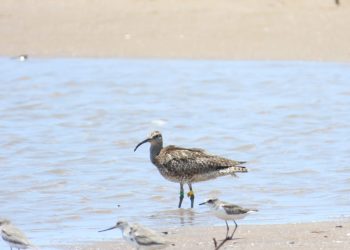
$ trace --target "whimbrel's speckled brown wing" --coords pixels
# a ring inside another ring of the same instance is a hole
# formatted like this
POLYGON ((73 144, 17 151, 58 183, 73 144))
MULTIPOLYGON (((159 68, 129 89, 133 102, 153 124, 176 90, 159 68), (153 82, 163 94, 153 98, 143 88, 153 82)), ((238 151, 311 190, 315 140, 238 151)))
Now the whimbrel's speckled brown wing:
POLYGON ((219 170, 237 166, 245 162, 242 162, 231 160, 218 156, 213 155, 206 153, 203 149, 188 148, 190 149, 173 146, 168 146, 162 150, 157 159, 161 165, 162 165, 174 174, 176 174, 180 176, 187 175, 189 176, 197 174, 206 173, 213 171, 219 171, 219 170))

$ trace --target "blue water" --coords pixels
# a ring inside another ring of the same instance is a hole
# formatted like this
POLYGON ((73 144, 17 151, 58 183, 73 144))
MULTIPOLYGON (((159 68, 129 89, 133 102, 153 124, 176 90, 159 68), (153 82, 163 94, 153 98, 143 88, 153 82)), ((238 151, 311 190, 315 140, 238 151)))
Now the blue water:
MULTIPOLYGON (((121 218, 155 227, 166 227, 222 225, 222 222, 209 215, 206 208, 197 206, 192 210, 188 209, 190 201, 185 199, 181 210, 177 209, 179 185, 163 179, 149 160, 148 144, 133 152, 133 148, 153 130, 161 130, 165 145, 172 144, 187 147, 198 147, 229 158, 248 161, 249 174, 239 174, 240 178, 224 177, 193 185, 197 203, 214 196, 240 205, 259 209, 259 213, 246 218, 240 224, 263 224, 319 221, 350 218, 350 65, 337 63, 291 62, 271 62, 152 60, 80 59, 30 59, 25 62, 0 58, 0 164, 2 172, 0 196, 1 200, 0 216, 10 219, 27 234, 31 241, 45 249, 50 249, 50 245, 68 244, 74 241, 96 241, 115 238, 117 234, 100 234, 96 231, 111 226, 121 218)), ((1 250, 6 246, 0 241, 1 250)))

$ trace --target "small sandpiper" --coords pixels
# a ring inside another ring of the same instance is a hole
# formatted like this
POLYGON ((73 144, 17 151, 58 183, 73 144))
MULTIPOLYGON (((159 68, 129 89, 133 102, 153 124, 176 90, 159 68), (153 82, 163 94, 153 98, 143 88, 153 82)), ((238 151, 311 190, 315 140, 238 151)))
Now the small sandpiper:
POLYGON ((200 205, 206 205, 211 209, 215 216, 221 219, 225 220, 227 230, 226 235, 226 239, 232 239, 235 232, 238 226, 235 220, 240 219, 242 219, 249 214, 255 212, 259 211, 255 209, 249 209, 243 208, 237 205, 222 201, 216 198, 212 199, 208 199, 208 200, 204 202, 199 204, 200 205), (235 227, 230 237, 228 235, 229 231, 229 227, 227 221, 228 220, 233 220, 235 224, 235 227))
POLYGON ((2 239, 9 244, 11 250, 16 247, 18 250, 32 248, 33 246, 21 230, 12 225, 10 221, 6 219, 0 219, 0 226, 2 239))
POLYGON ((97 232, 102 232, 118 228, 122 231, 122 235, 125 240, 132 245, 137 249, 162 249, 174 244, 168 241, 162 236, 156 232, 150 229, 145 227, 138 224, 130 224, 125 221, 118 221, 115 226, 99 231, 97 232))

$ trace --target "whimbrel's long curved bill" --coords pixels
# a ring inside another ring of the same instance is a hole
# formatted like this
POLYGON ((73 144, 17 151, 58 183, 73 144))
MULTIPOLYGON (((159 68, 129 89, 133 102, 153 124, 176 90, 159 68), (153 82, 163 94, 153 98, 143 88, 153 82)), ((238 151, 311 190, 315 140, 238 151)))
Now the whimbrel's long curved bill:
POLYGON ((118 227, 114 226, 103 230, 98 231, 98 232, 102 232, 110 230, 117 228, 118 227))
POLYGON ((137 145, 134 150, 134 153, 136 151, 138 147, 147 142, 150 142, 151 140, 152 139, 148 138, 138 144, 137 145))

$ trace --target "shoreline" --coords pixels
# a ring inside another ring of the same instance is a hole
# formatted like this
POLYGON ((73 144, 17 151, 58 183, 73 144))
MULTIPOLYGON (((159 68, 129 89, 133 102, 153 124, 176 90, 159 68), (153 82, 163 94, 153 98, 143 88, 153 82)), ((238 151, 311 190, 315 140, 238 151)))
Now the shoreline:
POLYGON ((345 65, 349 65, 350 61, 328 60, 321 60, 323 61, 312 59, 298 60, 260 59, 255 60, 243 59, 219 58, 214 58, 210 59, 206 58, 182 58, 154 57, 129 57, 107 56, 103 57, 95 56, 77 56, 73 57, 69 56, 56 56, 52 55, 48 56, 29 56, 25 61, 21 61, 18 56, 0 55, 0 60, 10 60, 17 61, 20 63, 25 63, 26 61, 37 60, 73 60, 102 60, 139 61, 167 61, 172 62, 177 61, 192 62, 220 62, 257 63, 277 63, 296 64, 301 63, 330 64, 345 65))
MULTIPOLYGON (((270 249, 307 249, 311 250, 322 249, 350 249, 350 220, 338 220, 340 221, 321 222, 266 225, 240 225, 239 220, 237 230, 234 239, 226 242, 221 249, 255 249, 259 250, 270 249)), ((174 242, 175 246, 167 248, 177 250, 184 249, 198 250, 203 249, 214 249, 213 239, 214 237, 219 241, 224 238, 226 230, 226 226, 218 227, 187 227, 165 230, 169 233, 165 237, 170 241, 174 242)), ((57 249, 68 250, 94 250, 101 249, 106 250, 133 249, 123 240, 116 237, 122 236, 118 229, 111 232, 117 239, 112 241, 103 241, 103 234, 100 242, 88 242, 72 246, 66 245, 56 246, 57 249)), ((231 223, 229 223, 231 229, 231 223)))
POLYGON ((185 3, 177 0, 162 1, 148 0, 113 0, 93 1, 77 0, 73 2, 68 0, 56 1, 22 0, 24 1, 4 0, 0 8, 0 18, 2 43, 0 43, 0 55, 10 57, 25 54, 31 57, 134 58, 227 60, 318 61, 350 62, 350 30, 347 25, 350 21, 350 2, 342 2, 338 7, 333 1, 315 0, 304 1, 274 0, 263 1, 255 0, 220 1, 208 0, 199 1, 190 0, 185 3))

